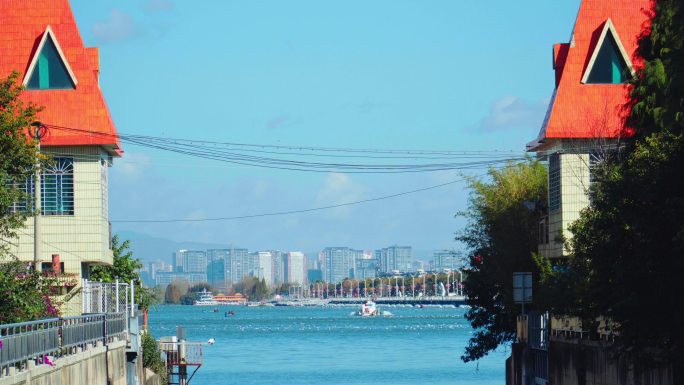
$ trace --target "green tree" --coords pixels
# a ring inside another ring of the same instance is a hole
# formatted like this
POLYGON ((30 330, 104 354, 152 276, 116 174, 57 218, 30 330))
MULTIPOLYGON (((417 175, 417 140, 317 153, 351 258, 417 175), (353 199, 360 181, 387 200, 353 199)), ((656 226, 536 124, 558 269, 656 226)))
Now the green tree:
POLYGON ((244 277, 242 280, 234 285, 233 288, 236 292, 239 292, 246 296, 250 301, 261 301, 268 298, 270 296, 271 292, 263 277, 260 281, 257 277, 244 277))
MULTIPOLYGON (((17 72, 13 72, 8 78, 0 80, 0 239, 9 241, 16 236, 16 229, 22 227, 26 218, 33 214, 33 201, 27 193, 26 188, 22 188, 35 172, 36 161, 38 154, 37 142, 29 137, 38 108, 31 104, 25 104, 18 98, 24 88, 18 84, 19 75, 17 72), (15 210, 15 203, 23 204, 26 208, 25 210, 15 210)), ((0 253, 7 253, 6 242, 1 242, 0 247, 0 253)))
POLYGON ((142 341, 141 339, 143 367, 148 368, 160 376, 162 379, 161 384, 167 384, 167 372, 161 357, 161 352, 159 344, 148 330, 142 334, 142 341))
POLYGON ((167 304, 179 304, 182 295, 179 286, 175 283, 170 283, 166 288, 164 296, 164 302, 167 304))
POLYGON ((91 268, 90 275, 91 280, 106 282, 113 282, 117 279, 122 282, 129 282, 132 280, 139 280, 139 271, 143 266, 140 260, 133 257, 133 253, 130 249, 130 241, 128 240, 121 242, 118 235, 114 235, 112 239, 113 265, 98 265, 91 268))
POLYGON ((0 299, 0 323, 8 323, 28 321, 40 318, 59 316, 58 305, 51 296, 56 283, 54 279, 42 276, 33 270, 29 269, 27 263, 19 261, 9 254, 8 247, 16 236, 16 230, 23 227, 27 217, 34 214, 33 200, 26 188, 26 183, 35 173, 36 160, 39 156, 37 142, 29 138, 38 108, 32 104, 24 104, 19 97, 24 88, 18 84, 19 74, 14 71, 8 78, 0 80, 0 299), (17 210, 17 204, 24 207, 17 210))
POLYGON ((573 236, 570 242, 572 256, 566 273, 561 279, 574 295, 571 299, 573 306, 567 312, 581 314, 589 327, 595 330, 597 317, 607 317, 613 321, 609 326, 616 332, 618 353, 639 355, 639 363, 648 357, 656 362, 675 362, 684 356, 684 337, 681 318, 681 294, 684 290, 684 280, 680 279, 684 266, 684 182, 681 169, 684 162, 684 39, 684 5, 681 1, 662 0, 657 2, 651 29, 640 38, 639 52, 646 62, 634 82, 629 105, 631 109, 627 125, 634 132, 621 156, 613 156, 597 172, 590 194, 591 205, 571 227, 573 236))
POLYGON ((106 282, 114 282, 118 279, 120 282, 127 283, 134 282, 135 286, 135 300, 141 309, 146 310, 160 301, 155 291, 151 289, 142 287, 142 282, 140 278, 139 271, 143 266, 140 260, 133 257, 133 253, 130 249, 130 240, 120 241, 118 235, 114 235, 112 239, 113 265, 98 265, 93 267, 90 272, 90 279, 95 281, 106 282))
MULTIPOLYGON (((527 271, 539 274, 532 256, 537 249, 539 237, 539 222, 544 213, 547 196, 547 172, 545 167, 537 161, 529 159, 518 163, 511 163, 500 169, 489 169, 489 181, 474 179, 469 180, 470 193, 467 210, 458 214, 467 220, 466 227, 457 233, 456 240, 461 242, 468 248, 470 267, 465 284, 465 291, 468 296, 467 302, 471 307, 465 316, 475 330, 462 358, 465 362, 481 358, 500 345, 514 340, 518 307, 514 305, 512 295, 512 272, 527 271)), ((428 279, 427 284, 433 284, 434 280, 428 279)))

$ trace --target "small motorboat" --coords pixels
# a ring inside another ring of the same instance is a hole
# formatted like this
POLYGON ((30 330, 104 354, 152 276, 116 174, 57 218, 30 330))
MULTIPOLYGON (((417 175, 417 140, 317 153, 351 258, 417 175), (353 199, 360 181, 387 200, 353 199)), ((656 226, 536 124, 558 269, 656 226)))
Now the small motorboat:
POLYGON ((215 340, 214 338, 210 338, 207 342, 210 346, 211 345, 215 344, 215 340))
POLYGON ((229 311, 225 313, 225 317, 232 316, 236 315, 235 314, 234 311, 229 311))
POLYGON ((381 313, 374 302, 370 300, 364 303, 358 311, 357 314, 359 316, 366 317, 377 316, 381 315, 381 313))

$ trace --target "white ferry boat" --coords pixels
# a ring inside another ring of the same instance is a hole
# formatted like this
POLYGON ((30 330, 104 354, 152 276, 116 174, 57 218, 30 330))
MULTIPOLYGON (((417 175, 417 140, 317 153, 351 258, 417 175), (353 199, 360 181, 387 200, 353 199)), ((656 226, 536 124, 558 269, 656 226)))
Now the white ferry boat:
POLYGON ((377 316, 381 315, 381 313, 374 302, 369 300, 364 303, 358 311, 357 315, 359 316, 366 317, 377 316))
POLYGON ((199 306, 214 306, 218 305, 218 302, 214 300, 214 298, 211 292, 206 291, 206 289, 202 290, 204 291, 198 293, 198 298, 194 301, 194 305, 199 306))

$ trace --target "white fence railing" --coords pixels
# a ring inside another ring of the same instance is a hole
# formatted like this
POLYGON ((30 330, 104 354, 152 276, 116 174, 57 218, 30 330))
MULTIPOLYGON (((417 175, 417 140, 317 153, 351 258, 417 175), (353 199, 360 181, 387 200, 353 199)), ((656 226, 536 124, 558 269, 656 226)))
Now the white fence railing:
POLYGON ((134 306, 134 286, 132 284, 117 281, 113 283, 106 283, 91 281, 83 278, 82 287, 82 314, 99 313, 114 313, 127 312, 131 314, 131 310, 134 306))

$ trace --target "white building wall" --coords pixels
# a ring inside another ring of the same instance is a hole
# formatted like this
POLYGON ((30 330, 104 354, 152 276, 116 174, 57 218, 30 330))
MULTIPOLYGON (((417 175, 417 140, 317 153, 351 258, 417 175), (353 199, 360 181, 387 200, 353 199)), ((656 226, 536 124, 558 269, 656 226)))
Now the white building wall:
POLYGON ((286 278, 288 283, 297 284, 307 284, 307 270, 306 255, 301 252, 290 252, 287 256, 287 265, 288 269, 286 278))
POLYGON ((270 252, 258 252, 257 262, 257 266, 255 270, 254 276, 260 279, 264 279, 266 283, 269 287, 273 286, 274 282, 274 277, 273 254, 270 252))

